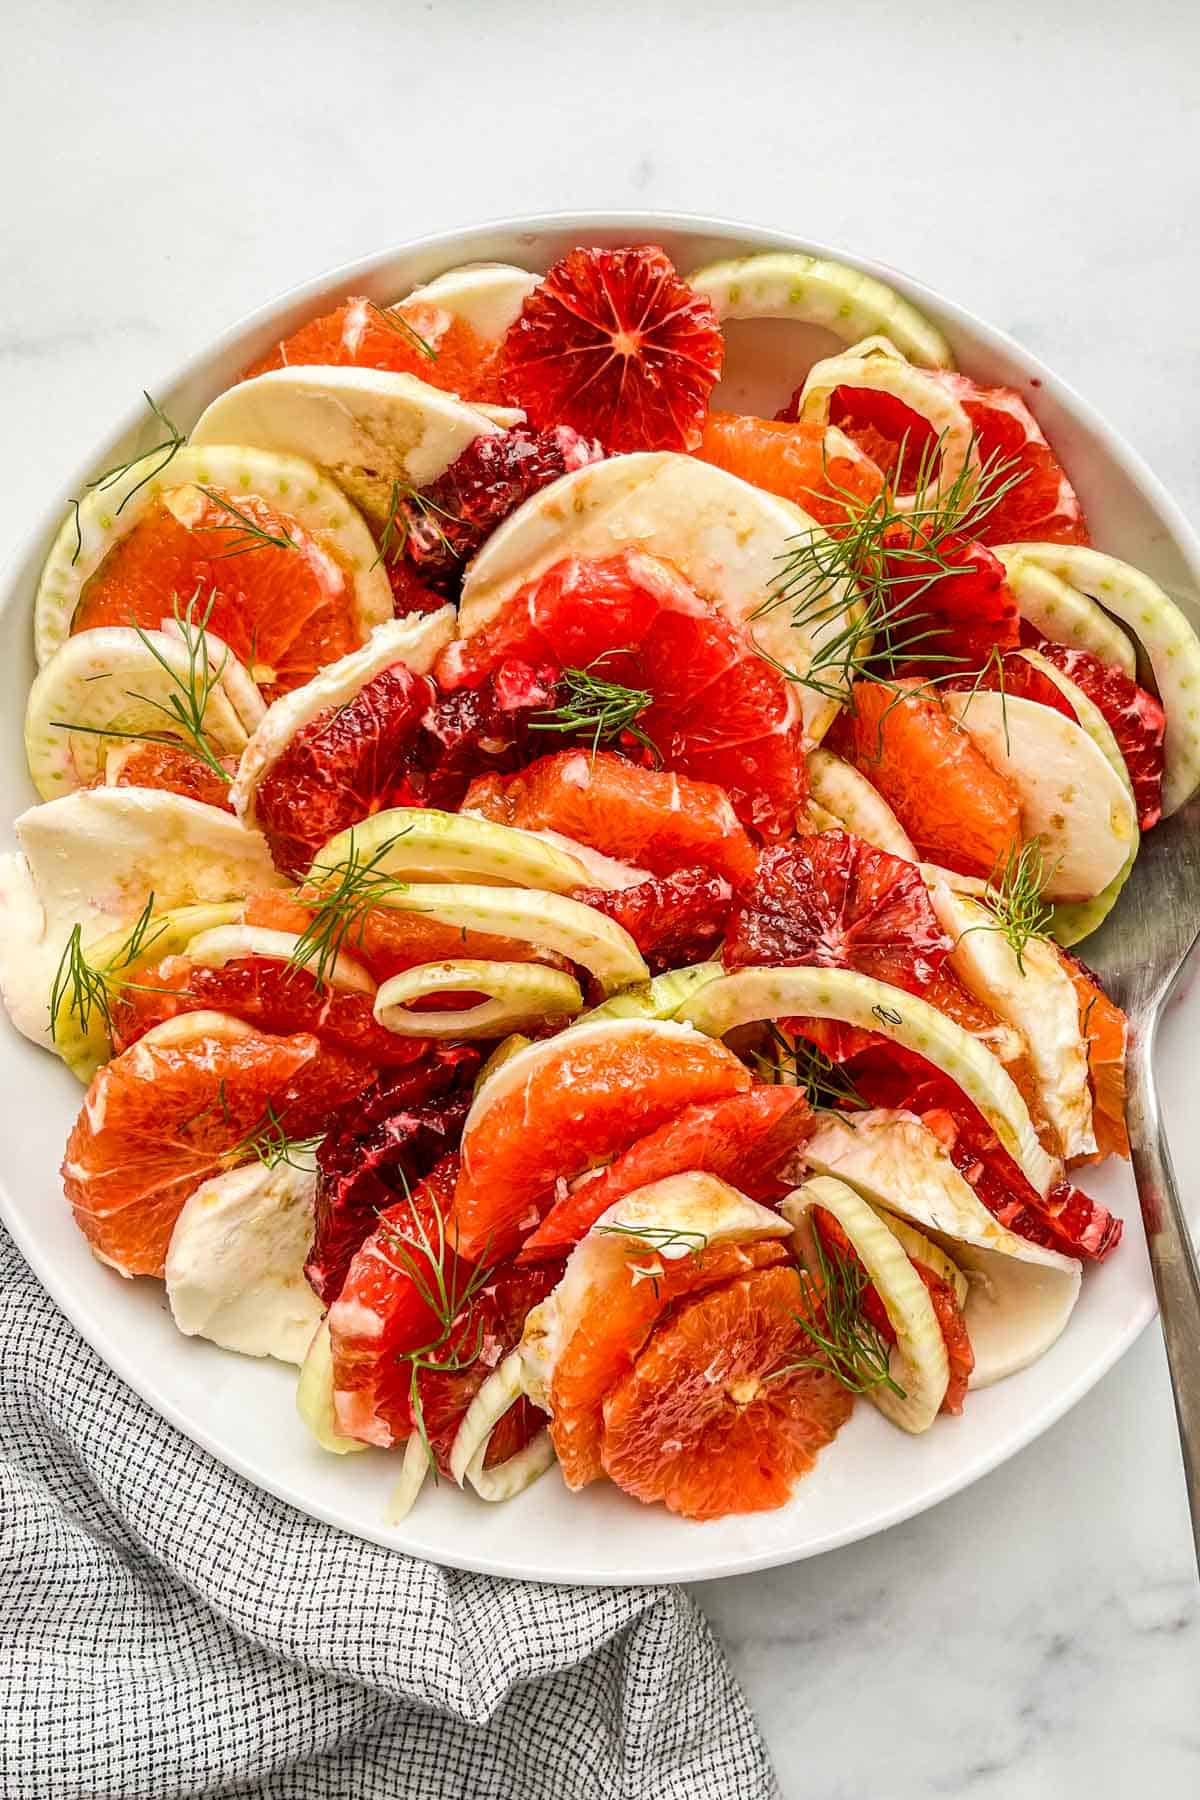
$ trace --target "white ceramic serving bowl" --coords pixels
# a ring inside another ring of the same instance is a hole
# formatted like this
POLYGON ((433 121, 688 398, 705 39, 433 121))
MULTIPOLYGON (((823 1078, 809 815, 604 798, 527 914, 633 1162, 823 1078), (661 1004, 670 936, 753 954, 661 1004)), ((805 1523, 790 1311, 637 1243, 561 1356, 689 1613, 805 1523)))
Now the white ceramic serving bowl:
MULTIPOLYGON (((93 1259, 62 1198, 57 1169, 82 1090, 64 1068, 4 1025, 0 1030, 0 1086, 6 1123, 0 1213, 45 1286, 114 1372, 211 1454, 302 1511, 365 1538, 450 1565, 521 1578, 602 1584, 703 1579, 800 1559, 879 1531, 968 1485, 1029 1442, 1086 1394, 1154 1316, 1153 1292, 1132 1184, 1123 1166, 1088 1175, 1086 1186, 1128 1219, 1126 1240, 1104 1267, 1087 1271, 1081 1301, 1063 1339, 1033 1368, 969 1399, 965 1414, 914 1440, 891 1428, 865 1403, 783 1511, 697 1526, 634 1503, 603 1484, 570 1496, 554 1471, 510 1504, 492 1508, 446 1483, 426 1489, 408 1520, 390 1529, 383 1515, 399 1462, 381 1451, 335 1459, 311 1443, 294 1410, 294 1371, 227 1353, 175 1332, 159 1282, 122 1280, 93 1259)), ((1200 620, 1200 543, 1150 471, 1086 403, 1008 337, 887 267, 790 236, 715 220, 645 213, 560 215, 504 222, 421 240, 335 271, 269 304, 235 327, 154 392, 174 419, 186 427, 243 366, 280 337, 353 292, 388 302, 445 269, 467 261, 499 260, 543 269, 574 243, 661 242, 683 272, 717 258, 773 246, 838 257, 890 282, 942 326, 965 370, 985 382, 1008 383, 1024 393, 1071 474, 1100 547, 1146 568, 1200 620)), ((0 827, 35 799, 24 765, 20 726, 32 673, 31 606, 38 569, 71 495, 94 473, 149 442, 141 407, 114 437, 91 450, 74 478, 60 485, 0 585, 0 827)), ((717 403, 770 414, 791 392, 811 358, 833 347, 824 333, 769 321, 729 326, 728 372, 717 403)), ((1183 1192, 1194 1191, 1200 1168, 1200 1125, 1185 1113, 1185 1036, 1200 1027, 1200 1000, 1185 996, 1166 1026, 1162 1051, 1165 1096, 1183 1192)), ((1024 1520, 1014 1530, 1054 1529, 1052 1522, 1024 1520)))

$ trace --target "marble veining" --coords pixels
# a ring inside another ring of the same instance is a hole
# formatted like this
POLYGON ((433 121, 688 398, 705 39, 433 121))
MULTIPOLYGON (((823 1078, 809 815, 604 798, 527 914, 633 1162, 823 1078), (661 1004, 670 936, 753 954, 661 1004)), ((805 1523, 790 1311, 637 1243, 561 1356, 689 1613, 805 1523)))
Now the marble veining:
MULTIPOLYGON (((1176 0, 1009 1, 1001 8, 928 0, 917 15, 867 0, 808 9, 787 0, 581 7, 545 0, 404 5, 387 0, 257 7, 207 0, 201 30, 149 0, 103 8, 78 0, 42 0, 6 47, 0 150, 9 177, 0 254, 0 338, 5 414, 0 443, 0 548, 9 549, 87 447, 173 366, 251 306, 324 268, 413 234, 525 210, 659 206, 775 223, 903 266, 1013 331, 1088 395, 1147 457, 1184 506, 1200 517, 1194 297, 1200 284, 1200 149, 1195 96, 1200 14, 1176 0)), ((1064 1423, 972 1490, 877 1539, 795 1567, 697 1588, 758 1710, 789 1800, 1128 1800, 1186 1800, 1200 1792, 1200 1620, 1163 1354, 1155 1328, 1064 1423)))

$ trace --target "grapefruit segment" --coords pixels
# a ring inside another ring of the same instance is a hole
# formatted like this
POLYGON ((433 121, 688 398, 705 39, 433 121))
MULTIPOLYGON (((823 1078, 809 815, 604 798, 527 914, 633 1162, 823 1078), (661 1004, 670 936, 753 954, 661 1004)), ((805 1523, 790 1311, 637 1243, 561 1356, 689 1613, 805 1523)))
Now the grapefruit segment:
POLYGON ((683 1517, 700 1520, 779 1508, 850 1415, 854 1399, 830 1370, 792 1367, 813 1355, 800 1321, 804 1300, 799 1273, 790 1267, 760 1269, 687 1301, 656 1330, 634 1364, 604 1398, 601 1455, 604 1472, 626 1492, 645 1503, 660 1502, 683 1517))
POLYGON ((514 1250, 537 1223, 559 1180, 567 1180, 606 1160, 689 1104, 748 1090, 751 1075, 731 1052, 685 1028, 665 1021, 621 1020, 581 1026, 514 1055, 481 1089, 464 1132, 462 1171, 455 1199, 454 1221, 461 1253, 470 1258, 503 1256, 514 1250))
POLYGON ((586 1178, 555 1203, 522 1249, 520 1261, 533 1261, 564 1252, 578 1242, 606 1211, 627 1194, 669 1176, 693 1170, 711 1173, 755 1199, 770 1200, 782 1190, 776 1172, 812 1129, 811 1111, 799 1090, 782 1086, 763 1086, 719 1100, 683 1106, 676 1116, 620 1153, 607 1168, 586 1178))
POLYGON ((873 500, 882 488, 883 476, 871 458, 843 434, 816 423, 780 421, 714 411, 708 414, 695 456, 795 504, 835 535, 846 525, 849 511, 873 500))
POLYGON ((1021 843, 1021 806, 1014 782, 991 765, 966 732, 952 720, 936 698, 921 692, 919 681, 901 682, 891 685, 862 681, 854 683, 852 710, 842 715, 834 729, 832 746, 877 787, 924 859, 961 873, 988 877, 1021 843))
POLYGON ((170 1020, 102 1068, 94 1078, 67 1145, 63 1169, 65 1194, 96 1255, 125 1275, 162 1275, 171 1231, 186 1198, 208 1177, 255 1156, 249 1140, 275 1121, 289 1137, 305 1137, 320 1129, 335 1106, 366 1086, 372 1074, 365 1060, 323 1047, 314 1035, 268 1036, 222 1015, 210 1013, 170 1020))
POLYGON ((486 342, 468 322, 434 301, 408 300, 385 307, 363 296, 351 296, 340 306, 304 324, 246 368, 240 379, 246 381, 271 370, 303 365, 366 367, 413 375, 429 385, 469 399, 488 402, 502 398, 494 377, 495 344, 486 342))
POLYGON ((753 877, 756 855, 725 793, 711 783, 634 765, 612 752, 565 751, 543 758, 512 776, 488 775, 473 781, 464 802, 464 811, 526 830, 551 830, 621 860, 666 877, 685 864, 704 867, 737 885, 753 877))

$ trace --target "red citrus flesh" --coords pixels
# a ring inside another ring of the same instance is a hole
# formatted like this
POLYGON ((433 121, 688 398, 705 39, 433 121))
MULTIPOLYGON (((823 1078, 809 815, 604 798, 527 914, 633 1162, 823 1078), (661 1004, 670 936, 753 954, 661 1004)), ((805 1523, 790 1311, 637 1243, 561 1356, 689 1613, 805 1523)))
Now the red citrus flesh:
POLYGON ((723 363, 724 343, 712 304, 681 281, 661 247, 646 245, 610 250, 574 248, 555 265, 524 303, 502 346, 502 378, 507 393, 541 429, 565 422, 581 433, 597 436, 609 451, 692 450, 700 443, 708 397, 723 363))
POLYGON ((692 965, 717 952, 732 902, 731 886, 723 879, 700 869, 682 869, 669 876, 649 878, 625 889, 578 889, 573 897, 614 919, 635 941, 652 974, 692 965))
POLYGON ((800 1277, 792 1268, 760 1269, 687 1302, 657 1329, 631 1369, 605 1398, 602 1460, 606 1474, 624 1490, 645 1503, 660 1502, 685 1517, 700 1520, 779 1508, 850 1415, 853 1397, 830 1370, 788 1367, 813 1353, 799 1318, 802 1302, 800 1277))
POLYGON ((562 1035, 529 1063, 527 1074, 488 1105, 480 1094, 480 1111, 464 1133, 462 1171, 453 1209, 460 1251, 472 1258, 506 1256, 535 1228, 559 1180, 566 1181, 607 1160, 690 1103, 712 1100, 750 1088, 750 1074, 733 1054, 716 1041, 649 1024, 562 1035))
POLYGON ((634 1190, 680 1172, 701 1171, 720 1177, 745 1194, 760 1200, 777 1199, 785 1190, 776 1172, 812 1129, 811 1111, 798 1089, 781 1086, 762 1086, 718 1100, 686 1106, 675 1116, 619 1154, 607 1168, 585 1179, 555 1203, 522 1249, 521 1261, 532 1261, 563 1252, 579 1241, 612 1204, 634 1190))
POLYGON ((938 923, 918 867, 844 831, 826 831, 762 853, 755 881, 738 896, 727 928, 724 959, 728 969, 759 965, 849 968, 916 993, 923 992, 953 946, 938 923))
POLYGON ((125 1274, 161 1275, 172 1229, 186 1198, 208 1177, 253 1153, 239 1147, 274 1118, 290 1136, 302 1137, 320 1129, 333 1108, 369 1083, 372 1071, 363 1059, 326 1048, 310 1033, 278 1038, 253 1031, 241 1036, 207 1033, 181 1044, 137 1043, 97 1072, 67 1144, 63 1167, 64 1189, 78 1222, 98 1256, 125 1274))
MULTIPOLYGON (((89 785, 151 788, 173 792, 209 805, 231 810, 229 795, 230 781, 198 756, 181 745, 165 743, 135 743, 108 760, 108 767, 89 785)), ((219 759, 229 778, 236 771, 236 758, 219 759)))
POLYGON ((854 684, 852 710, 840 716, 830 737, 831 744, 866 776, 889 803, 922 857, 958 872, 988 877, 1021 842, 1019 799, 1014 785, 990 764, 934 697, 919 692, 919 682, 902 682, 893 686, 861 681, 854 684))
MULTIPOLYGON (((930 376, 959 400, 975 432, 980 460, 994 469, 1000 484, 1015 475, 1020 479, 986 511, 981 507, 971 526, 974 537, 989 545, 1029 539, 1086 544, 1088 536, 1079 501, 1062 467, 1025 402, 1012 388, 982 386, 959 374, 940 370, 930 376)), ((910 491, 923 456, 928 459, 936 442, 932 428, 924 418, 890 395, 870 390, 844 387, 834 391, 830 418, 890 475, 894 475, 901 491, 910 491)))
POLYGON ((1141 830, 1149 830, 1161 817, 1161 800, 1165 714, 1160 702, 1117 667, 1108 665, 1087 651, 1042 641, 1039 646, 1041 652, 1090 698, 1109 724, 1126 765, 1134 791, 1141 830))
POLYGON ((433 683, 399 662, 376 675, 345 703, 329 706, 296 733, 264 775, 255 794, 256 813, 278 869, 296 876, 306 871, 323 845, 338 833, 409 796, 406 781, 412 748, 435 694, 433 683))
POLYGON ((587 674, 646 698, 621 741, 622 749, 645 760, 648 740, 659 764, 725 787, 743 824, 772 840, 791 833, 806 783, 799 723, 793 720, 786 681, 757 654, 748 633, 711 609, 671 567, 639 550, 628 550, 599 561, 568 557, 529 583, 478 632, 449 646, 439 662, 438 677, 449 689, 475 682, 509 656, 558 665, 576 679, 587 674))
POLYGON ((72 633, 107 625, 132 625, 155 631, 178 610, 206 623, 251 670, 268 700, 307 681, 320 667, 354 649, 359 641, 351 582, 329 554, 296 522, 253 495, 237 494, 235 504, 263 532, 292 543, 255 541, 245 549, 246 528, 209 498, 202 496, 192 522, 184 525, 164 502, 157 502, 111 550, 83 588, 71 627, 72 633))
POLYGON ((784 1263, 788 1253, 778 1241, 754 1244, 713 1244, 677 1259, 666 1259, 630 1241, 626 1262, 617 1279, 597 1285, 556 1357, 550 1384, 551 1433, 563 1478, 569 1488, 578 1489, 602 1477, 601 1446, 604 1398, 630 1369, 658 1320, 681 1299, 759 1269, 784 1263))
POLYGON ((398 1037, 374 1021, 372 995, 323 983, 312 968, 291 966, 280 960, 250 954, 230 959, 219 967, 193 963, 186 955, 173 955, 137 974, 136 982, 118 991, 110 1003, 114 1049, 121 1052, 162 1021, 186 1013, 207 1010, 222 1012, 282 1037, 308 1032, 326 1045, 367 1057, 376 1068, 401 1066, 418 1058, 427 1047, 422 1039, 398 1037))
POLYGON ((469 400, 489 402, 501 400, 495 373, 497 345, 484 342, 465 322, 437 306, 420 303, 384 308, 361 296, 352 296, 340 307, 305 324, 244 370, 243 381, 275 369, 300 365, 360 366, 413 375, 428 385, 451 392, 469 400))
POLYGON ((635 765, 612 752, 579 750, 547 756, 511 777, 487 776, 471 783, 462 810, 519 828, 552 830, 612 856, 665 877, 683 865, 701 866, 737 885, 753 877, 757 858, 724 792, 712 783, 635 765))

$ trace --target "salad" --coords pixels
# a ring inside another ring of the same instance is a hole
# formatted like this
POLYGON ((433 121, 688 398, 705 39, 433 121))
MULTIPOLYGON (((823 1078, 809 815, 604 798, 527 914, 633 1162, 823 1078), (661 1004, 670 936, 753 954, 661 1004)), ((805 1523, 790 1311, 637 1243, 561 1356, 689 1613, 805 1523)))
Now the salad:
POLYGON ((298 1411, 321 1453, 394 1455, 400 1519, 431 1475, 506 1501, 556 1465, 570 1490, 601 1480, 694 1521, 782 1506, 864 1403, 909 1434, 950 1430, 975 1390, 1028 1366, 1066 1330, 1088 1268, 1118 1250, 1122 1223, 1085 1190, 1087 1165, 1129 1152, 1124 1119, 1125 1019, 1077 952, 1132 876, 1141 837, 1200 784, 1200 641, 1150 576, 1104 553, 1027 396, 962 374, 938 328, 883 283, 834 262, 774 250, 679 275, 660 247, 574 248, 545 274, 491 263, 453 269, 401 299, 354 296, 272 345, 185 431, 149 396, 151 447, 98 474, 70 503, 33 600, 37 664, 24 735, 37 802, 15 822, 19 849, 0 858, 0 986, 11 1021, 87 1085, 61 1164, 65 1199, 95 1255, 121 1277, 160 1280, 180 1331, 299 1367, 298 1411), (715 406, 727 319, 784 318, 825 327, 840 347, 806 369, 781 357, 774 419, 715 406))

